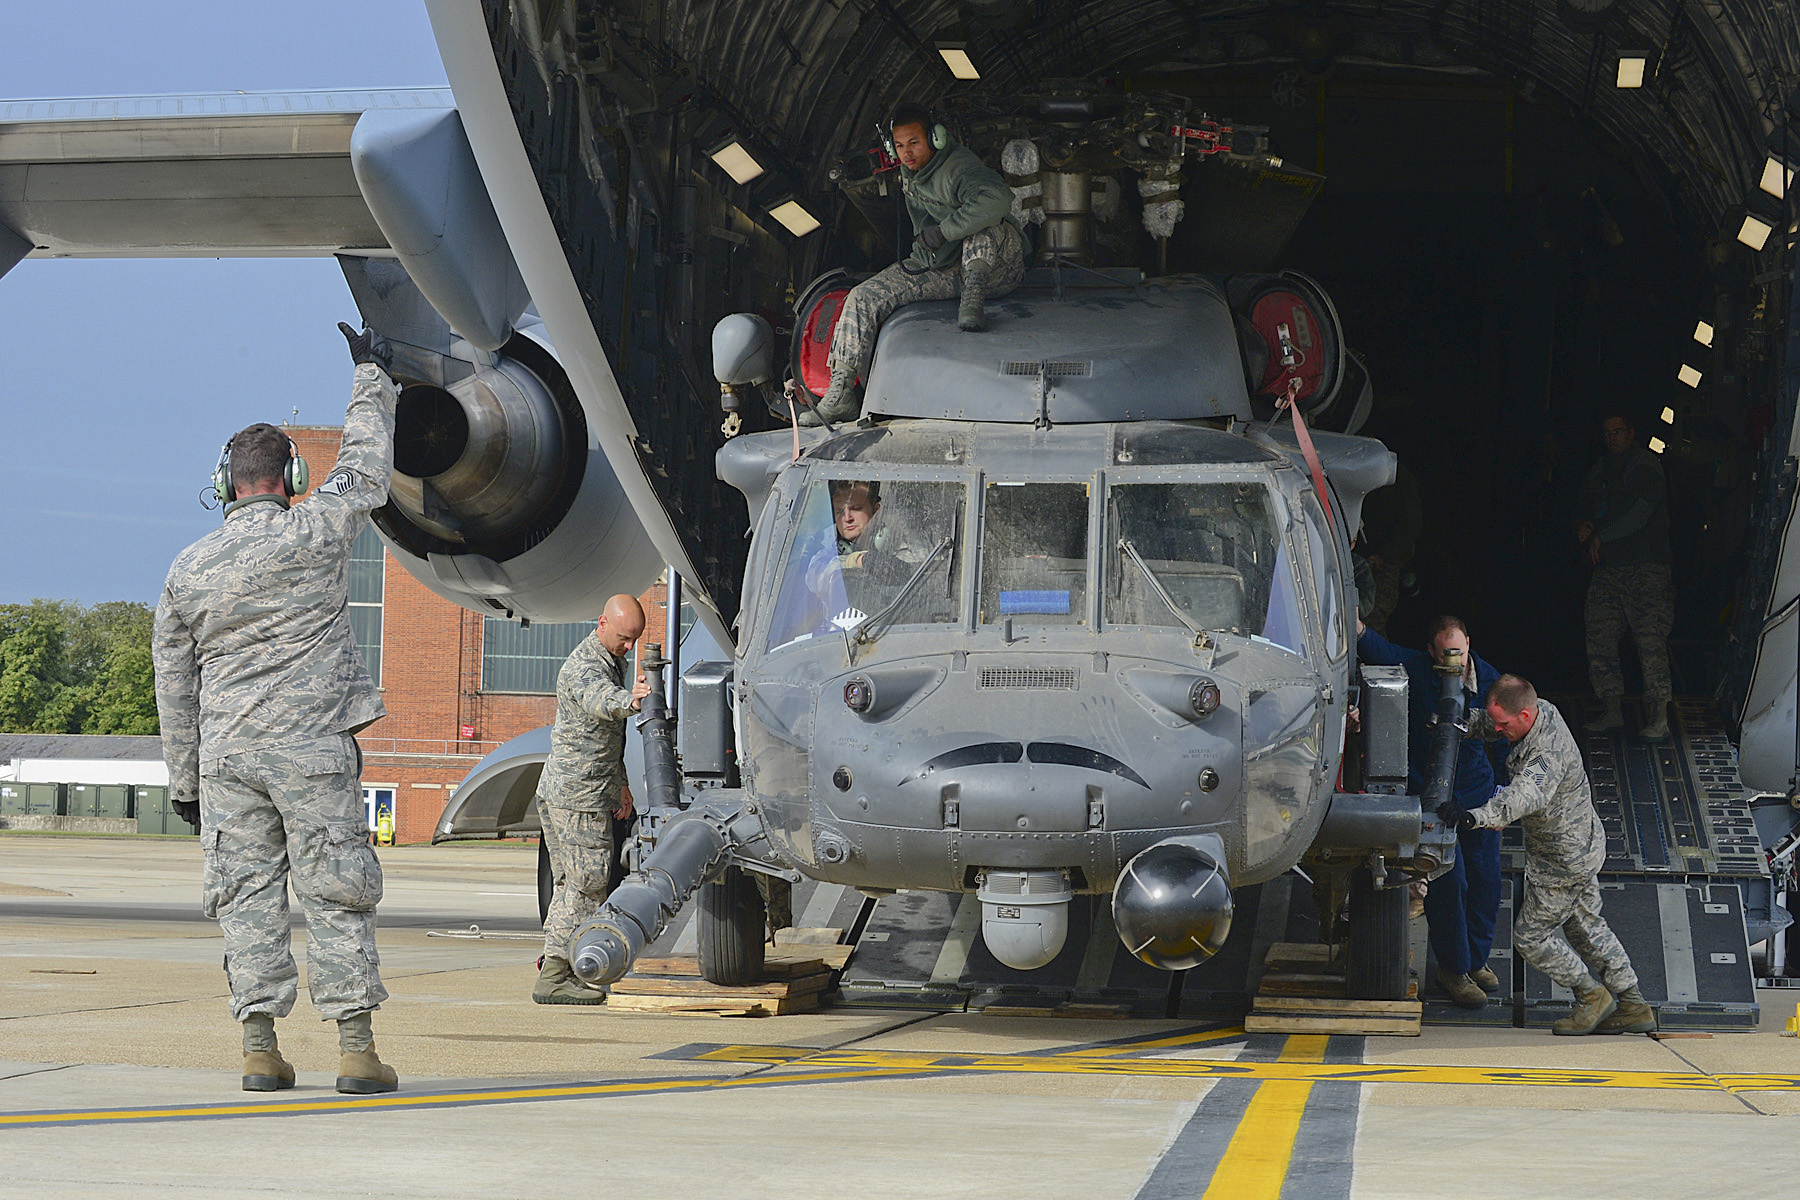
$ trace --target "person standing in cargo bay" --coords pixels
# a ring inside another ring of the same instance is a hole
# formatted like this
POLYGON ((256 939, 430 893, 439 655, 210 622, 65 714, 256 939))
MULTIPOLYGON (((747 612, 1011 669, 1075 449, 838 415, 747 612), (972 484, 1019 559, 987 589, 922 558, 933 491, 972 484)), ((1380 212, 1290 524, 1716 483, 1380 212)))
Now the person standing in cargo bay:
POLYGON ((340 324, 357 366, 335 468, 303 504, 288 501, 307 490, 306 466, 281 428, 253 424, 230 439, 215 471, 214 488, 226 506, 223 525, 176 556, 157 607, 153 636, 156 695, 173 807, 202 830, 204 911, 222 926, 232 1017, 243 1025, 245 1091, 292 1088, 295 1075, 278 1048, 273 1021, 292 1012, 299 975, 290 949, 289 882, 306 916, 309 996, 323 1019, 337 1022, 341 1051, 336 1088, 355 1095, 395 1090, 398 1076, 374 1052, 370 1015, 389 994, 380 980, 374 912, 382 893, 382 871, 370 844, 360 781, 361 755, 353 735, 386 713, 357 646, 347 614, 349 562, 356 537, 389 494, 397 395, 385 340, 340 324))
POLYGON ((1595 694, 1602 702, 1602 715, 1589 729, 1601 731, 1623 728, 1621 701, 1625 686, 1620 664, 1619 642, 1628 630, 1634 639, 1644 683, 1645 720, 1639 735, 1650 742, 1668 737, 1668 706, 1672 692, 1667 639, 1673 623, 1674 595, 1670 562, 1668 497, 1659 456, 1638 443, 1630 419, 1616 413, 1603 418, 1602 431, 1606 452, 1585 478, 1579 499, 1576 535, 1593 566, 1585 610, 1590 677, 1595 694))
POLYGON ((626 656, 645 628, 645 614, 636 598, 620 593, 607 602, 593 632, 568 656, 557 677, 557 710, 551 748, 535 793, 542 834, 551 865, 553 892, 545 920, 544 952, 532 998, 538 1004, 594 1005, 604 1002, 606 990, 586 985, 574 975, 569 960, 569 942, 577 928, 597 913, 608 895, 614 855, 612 819, 630 817, 633 801, 626 784, 623 760, 626 718, 637 711, 650 685, 640 678, 630 689, 625 686, 626 656))
POLYGON ((1488 691, 1484 710, 1471 714, 1467 736, 1487 740, 1502 738, 1512 744, 1506 763, 1510 781, 1481 806, 1463 811, 1462 829, 1500 829, 1516 821, 1522 826, 1526 850, 1525 895, 1512 931, 1515 948, 1526 962, 1575 994, 1571 1016, 1553 1022, 1554 1034, 1654 1032, 1657 1020, 1642 995, 1629 956, 1603 917, 1598 873, 1606 858, 1606 839, 1578 746, 1561 714, 1523 678, 1503 674, 1488 691))
POLYGON ((881 325, 897 309, 912 302, 959 297, 958 327, 967 332, 986 328, 985 298, 1007 294, 1020 284, 1024 271, 1024 239, 1012 212, 1012 193, 1004 179, 964 146, 951 142, 947 131, 924 106, 908 103, 897 107, 889 121, 890 149, 901 165, 902 191, 915 236, 909 255, 850 290, 835 328, 829 357, 830 384, 813 412, 805 413, 804 424, 853 420, 861 410, 855 381, 867 372, 881 325))

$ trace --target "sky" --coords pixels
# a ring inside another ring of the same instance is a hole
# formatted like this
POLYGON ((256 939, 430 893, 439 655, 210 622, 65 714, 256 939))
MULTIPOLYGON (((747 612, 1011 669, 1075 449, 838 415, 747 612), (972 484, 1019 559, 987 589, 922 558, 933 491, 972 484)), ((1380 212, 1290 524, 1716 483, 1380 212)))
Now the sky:
MULTIPOLYGON (((0 281, 0 604, 42 597, 91 604, 114 599, 155 603, 170 560, 220 520, 197 503, 225 438, 252 421, 341 424, 353 370, 335 322, 361 323, 340 271, 331 259, 86 261, 26 259, 0 281)), ((135 0, 62 0, 12 7, 0 46, 0 99, 177 93, 445 86, 446 80, 421 0, 309 0, 294 5, 192 0, 150 6, 135 0)))

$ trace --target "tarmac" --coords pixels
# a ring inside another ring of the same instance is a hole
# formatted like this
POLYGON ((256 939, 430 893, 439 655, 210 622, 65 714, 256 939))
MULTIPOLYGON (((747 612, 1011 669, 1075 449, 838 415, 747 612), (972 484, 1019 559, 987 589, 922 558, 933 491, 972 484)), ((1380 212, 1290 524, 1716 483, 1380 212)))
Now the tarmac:
POLYGON ((195 840, 0 834, 0 1197, 543 1197, 592 1194, 639 1198, 782 1197, 1278 1198, 1694 1197, 1792 1188, 1800 1162, 1800 1041, 1779 1034, 1800 992, 1764 991, 1761 1030, 1658 1041, 1640 1036, 1570 1039, 1535 1030, 1428 1026, 1420 1038, 1247 1035, 1230 1025, 853 1009, 759 1019, 676 1016, 532 1005, 536 955, 535 848, 514 843, 385 848, 379 943, 391 999, 375 1017, 377 1047, 403 1078, 393 1095, 355 1099, 335 1093, 336 1034, 302 1003, 278 1030, 299 1086, 273 1096, 242 1092, 239 1030, 228 1018, 219 931, 199 913, 200 852, 195 840))

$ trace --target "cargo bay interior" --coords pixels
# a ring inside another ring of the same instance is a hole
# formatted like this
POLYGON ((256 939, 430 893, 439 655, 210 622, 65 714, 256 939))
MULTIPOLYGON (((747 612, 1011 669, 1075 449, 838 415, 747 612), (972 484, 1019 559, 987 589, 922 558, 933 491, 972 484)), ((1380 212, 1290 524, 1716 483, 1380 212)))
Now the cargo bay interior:
MULTIPOLYGON (((1324 286, 1357 356, 1338 401, 1309 414, 1321 428, 1352 428, 1365 374, 1374 397, 1360 431, 1384 438, 1418 480, 1425 523, 1413 576, 1389 632, 1414 642, 1437 611, 1465 615, 1484 657, 1577 701, 1587 692, 1582 613, 1585 567, 1570 529, 1573 496, 1599 450, 1599 420, 1622 405, 1662 455, 1671 490, 1677 609, 1673 648, 1681 737, 1665 752, 1621 738, 1589 746, 1619 870, 1709 881, 1722 856, 1748 871, 1749 940, 1778 931, 1784 917, 1752 824, 1777 843, 1790 820, 1784 795, 1745 807, 1718 771, 1717 744, 1792 701, 1795 651, 1781 556, 1793 498, 1787 449, 1800 356, 1792 351, 1793 206, 1784 184, 1800 153, 1800 29, 1787 5, 1746 0, 1387 0, 1381 3, 1076 3, 1071 0, 897 0, 868 6, 828 3, 559 5, 490 2, 488 32, 538 181, 634 417, 654 482, 672 512, 741 514, 743 502, 712 475, 716 397, 701 360, 704 332, 727 311, 759 310, 786 333, 809 282, 827 269, 874 270, 894 260, 900 219, 877 129, 898 101, 920 100, 992 164, 1021 127, 1037 144, 1048 210, 1051 168, 1087 169, 1085 226, 1067 248, 1096 268, 1219 272, 1296 268, 1324 286), (1159 182, 1094 148, 1140 102, 1174 104, 1176 136, 1206 140, 1228 162, 1192 164, 1159 182), (1171 230, 1143 218, 1173 181, 1185 212, 1171 230)), ((729 610, 742 577, 740 520, 682 523, 710 593, 729 610)), ((746 430, 783 424, 772 412, 744 411, 746 430)), ((1785 793, 1786 770, 1750 787, 1785 793)))

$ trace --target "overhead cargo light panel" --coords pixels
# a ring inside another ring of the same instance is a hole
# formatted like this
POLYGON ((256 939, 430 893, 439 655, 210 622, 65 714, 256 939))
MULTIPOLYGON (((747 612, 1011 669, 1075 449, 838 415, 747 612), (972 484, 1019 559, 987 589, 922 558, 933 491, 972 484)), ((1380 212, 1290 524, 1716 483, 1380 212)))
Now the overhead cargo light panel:
POLYGON ((764 168, 737 139, 733 139, 710 151, 709 156, 735 183, 742 184, 748 183, 764 174, 764 168))

